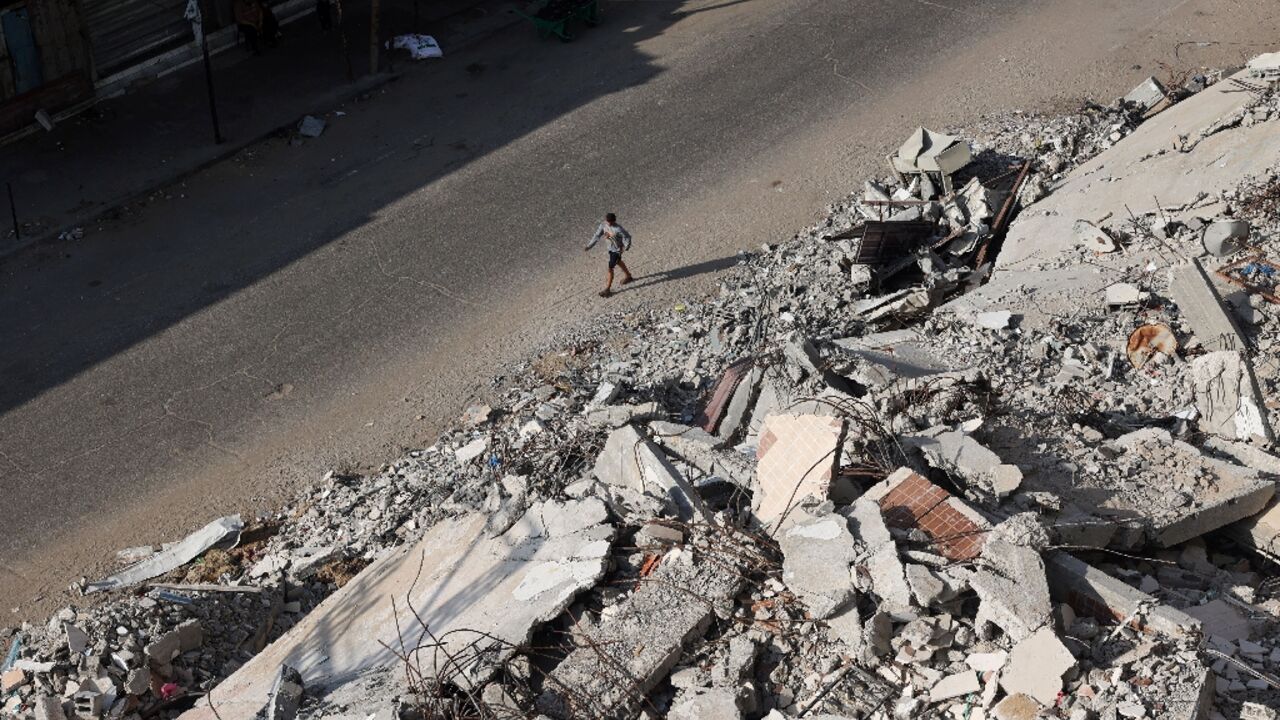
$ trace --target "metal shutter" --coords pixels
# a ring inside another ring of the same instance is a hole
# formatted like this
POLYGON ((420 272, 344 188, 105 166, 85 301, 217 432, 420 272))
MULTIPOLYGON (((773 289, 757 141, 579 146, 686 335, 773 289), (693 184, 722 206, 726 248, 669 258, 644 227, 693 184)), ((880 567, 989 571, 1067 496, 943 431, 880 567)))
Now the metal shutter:
POLYGON ((83 0, 84 18, 89 33, 98 79, 103 78, 192 40, 191 25, 183 16, 187 0, 83 0))

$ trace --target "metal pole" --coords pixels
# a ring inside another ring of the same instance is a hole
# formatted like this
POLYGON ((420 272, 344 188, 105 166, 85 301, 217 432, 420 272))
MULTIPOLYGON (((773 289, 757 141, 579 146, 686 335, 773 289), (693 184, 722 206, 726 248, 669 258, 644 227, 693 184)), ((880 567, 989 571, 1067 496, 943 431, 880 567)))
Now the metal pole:
POLYGON ((349 44, 344 13, 341 0, 334 0, 334 8, 336 11, 341 48, 345 63, 348 82, 353 84, 355 80, 353 65, 349 49, 349 44))
POLYGON ((202 36, 202 50, 209 105, 214 134, 215 144, 220 144, 224 141, 220 131, 220 125, 217 112, 211 63, 208 49, 207 36, 202 36))
POLYGON ((370 53, 370 74, 377 74, 379 67, 379 43, 378 39, 379 29, 379 12, 380 4, 379 0, 372 0, 371 5, 370 53))
POLYGON ((7 191, 10 208, 15 240, 20 238, 20 231, 12 187, 11 183, 6 182, 7 191))

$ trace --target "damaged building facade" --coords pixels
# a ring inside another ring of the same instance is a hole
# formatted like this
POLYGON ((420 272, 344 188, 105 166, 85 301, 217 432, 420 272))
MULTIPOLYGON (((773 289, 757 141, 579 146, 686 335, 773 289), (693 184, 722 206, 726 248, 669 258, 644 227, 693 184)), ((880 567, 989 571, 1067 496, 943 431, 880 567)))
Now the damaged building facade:
POLYGON ((44 625, 6 631, 0 681, 5 711, 20 717, 342 718, 847 718, 1275 720, 1280 702, 1280 508, 1276 498, 1280 320, 1266 268, 1280 250, 1280 65, 1264 56, 1238 72, 1195 78, 1179 89, 1146 82, 1125 100, 1062 117, 1023 116, 957 134, 920 129, 890 159, 892 177, 870 181, 798 237, 745 256, 712 297, 638 315, 609 318, 514 371, 437 442, 367 476, 329 475, 295 506, 261 522, 224 519, 174 545, 127 550, 128 568, 83 588, 108 602, 64 610, 44 625))

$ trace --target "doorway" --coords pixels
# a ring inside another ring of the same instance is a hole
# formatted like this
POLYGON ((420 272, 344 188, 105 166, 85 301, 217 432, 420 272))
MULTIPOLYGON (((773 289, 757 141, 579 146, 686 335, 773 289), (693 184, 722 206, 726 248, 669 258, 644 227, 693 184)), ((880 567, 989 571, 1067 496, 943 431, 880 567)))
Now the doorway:
POLYGON ((39 54, 32 29, 30 14, 27 5, 16 5, 0 10, 0 32, 3 36, 3 42, 16 96, 35 89, 43 84, 43 80, 39 54))

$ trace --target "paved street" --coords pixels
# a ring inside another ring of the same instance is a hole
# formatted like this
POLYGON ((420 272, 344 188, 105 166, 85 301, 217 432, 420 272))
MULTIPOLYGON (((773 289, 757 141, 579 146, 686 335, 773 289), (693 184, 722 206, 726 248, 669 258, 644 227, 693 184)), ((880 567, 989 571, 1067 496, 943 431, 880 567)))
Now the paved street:
POLYGON ((322 136, 297 147, 273 139, 195 176, 163 198, 76 241, 37 247, 0 264, 0 607, 29 618, 58 603, 69 580, 104 570, 117 548, 174 539, 220 514, 277 508, 296 488, 333 468, 372 466, 422 444, 501 368, 597 313, 672 302, 709 289, 738 251, 786 239, 882 160, 918 124, 947 128, 1004 109, 1065 109, 1084 96, 1109 100, 1160 69, 1157 60, 1189 67, 1237 62, 1280 31, 1272 0, 1008 1, 712 0, 706 2, 610 1, 605 23, 568 44, 538 41, 529 25, 514 26, 430 65, 418 66, 365 101, 347 104, 322 136), (607 302, 597 297, 605 255, 581 250, 599 215, 613 209, 637 240, 630 262, 643 280, 607 302))

